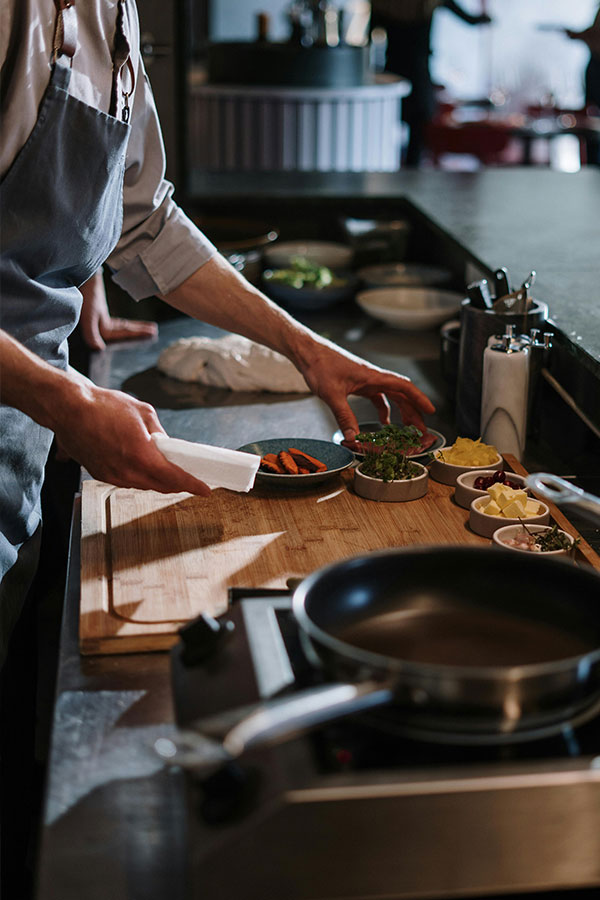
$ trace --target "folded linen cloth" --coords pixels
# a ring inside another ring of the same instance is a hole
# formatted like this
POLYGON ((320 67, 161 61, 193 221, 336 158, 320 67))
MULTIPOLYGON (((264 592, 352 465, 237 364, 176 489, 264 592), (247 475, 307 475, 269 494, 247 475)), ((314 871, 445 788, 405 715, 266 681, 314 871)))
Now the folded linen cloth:
POLYGON ((153 433, 151 437, 157 447, 167 459, 212 488, 221 487, 240 492, 247 492, 252 488, 260 462, 260 456, 244 452, 172 438, 160 433, 153 433))
POLYGON ((275 351, 238 335, 228 335, 222 338, 193 337, 180 339, 170 345, 160 354, 157 365, 160 371, 179 380, 239 391, 264 391, 286 393, 306 393, 311 392, 303 377, 288 359, 275 351))

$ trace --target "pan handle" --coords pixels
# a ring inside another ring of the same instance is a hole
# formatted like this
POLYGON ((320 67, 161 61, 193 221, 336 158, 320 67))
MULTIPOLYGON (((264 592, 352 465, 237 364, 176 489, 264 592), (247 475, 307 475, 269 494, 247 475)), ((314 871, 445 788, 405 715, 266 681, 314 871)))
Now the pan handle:
POLYGON ((259 705, 230 729, 221 742, 199 732, 190 730, 180 731, 173 737, 162 737, 155 742, 154 749, 165 763, 208 775, 226 762, 236 759, 250 749, 282 743, 323 723, 390 702, 394 695, 395 681, 371 681, 356 684, 348 683, 334 683, 304 690, 292 695, 267 701, 259 705))
POLYGON ((525 485, 542 498, 558 505, 567 505, 575 507, 581 515, 596 524, 600 524, 600 498, 585 492, 581 489, 554 475, 545 473, 537 473, 526 477, 525 485))

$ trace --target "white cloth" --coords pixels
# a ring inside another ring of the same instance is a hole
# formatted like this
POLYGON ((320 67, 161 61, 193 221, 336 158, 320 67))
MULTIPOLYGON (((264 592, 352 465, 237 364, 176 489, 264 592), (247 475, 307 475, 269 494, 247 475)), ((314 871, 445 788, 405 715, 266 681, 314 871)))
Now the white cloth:
POLYGON ((183 469, 212 488, 220 487, 239 492, 247 492, 252 488, 261 459, 259 455, 172 438, 160 433, 152 433, 152 439, 157 447, 169 461, 183 469))
POLYGON ((160 371, 179 380, 239 391, 263 391, 285 393, 306 393, 311 392, 303 377, 288 359, 277 352, 238 335, 228 335, 222 338, 213 339, 205 337, 182 338, 169 346, 161 353, 157 365, 160 371))

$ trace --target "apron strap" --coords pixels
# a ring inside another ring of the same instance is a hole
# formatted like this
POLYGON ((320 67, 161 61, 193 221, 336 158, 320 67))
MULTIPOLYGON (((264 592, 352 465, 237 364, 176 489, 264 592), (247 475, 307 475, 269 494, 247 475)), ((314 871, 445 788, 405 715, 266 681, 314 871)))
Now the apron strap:
POLYGON ((52 63, 55 63, 58 58, 62 55, 67 56, 71 61, 77 49, 77 19, 75 7, 75 0, 54 0, 57 11, 56 23, 53 42, 52 63))
POLYGON ((128 123, 130 115, 129 98, 135 89, 135 73, 131 58, 131 48, 125 33, 124 22, 124 7, 126 0, 119 0, 116 25, 115 44, 113 59, 113 81, 109 114, 116 117, 119 104, 119 86, 121 86, 121 94, 123 101, 121 116, 123 121, 128 123), (126 66, 129 78, 128 90, 124 90, 124 66, 126 66))

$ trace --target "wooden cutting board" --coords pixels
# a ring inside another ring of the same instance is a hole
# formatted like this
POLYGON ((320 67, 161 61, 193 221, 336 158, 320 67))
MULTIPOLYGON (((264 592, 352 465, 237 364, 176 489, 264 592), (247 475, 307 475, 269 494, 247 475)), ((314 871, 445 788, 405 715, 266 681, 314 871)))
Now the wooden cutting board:
MULTIPOLYGON (((468 529, 468 512, 452 502, 453 488, 430 480, 427 496, 408 503, 373 502, 359 497, 352 490, 352 471, 341 476, 310 490, 294 491, 259 487, 245 495, 217 489, 208 500, 181 493, 168 495, 116 487, 96 481, 84 481, 82 492, 80 647, 82 654, 122 653, 167 650, 177 639, 177 628, 204 611, 216 616, 226 609, 228 587, 286 588, 287 578, 304 576, 325 564, 369 551, 410 545, 457 544, 485 545, 490 543, 468 529)), ((600 564, 594 551, 587 544, 580 549, 591 564, 600 564)), ((560 526, 577 535, 558 510, 554 510, 560 526)), ((509 457, 510 468, 524 472, 517 462, 509 457)))

